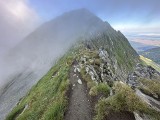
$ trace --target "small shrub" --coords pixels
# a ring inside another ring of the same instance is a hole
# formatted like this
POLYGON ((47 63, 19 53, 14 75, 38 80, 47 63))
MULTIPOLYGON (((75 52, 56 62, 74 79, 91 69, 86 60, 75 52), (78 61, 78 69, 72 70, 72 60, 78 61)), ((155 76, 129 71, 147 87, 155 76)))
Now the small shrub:
POLYGON ((96 110, 97 115, 96 116, 94 119, 95 120, 103 120, 104 118, 108 113, 107 108, 106 110, 107 106, 106 108, 107 104, 106 99, 104 98, 100 100, 99 99, 98 103, 95 108, 96 110))
POLYGON ((94 81, 89 81, 88 83, 87 81, 87 86, 89 89, 97 85, 96 84, 94 81))
POLYGON ((109 96, 110 92, 110 89, 108 85, 104 83, 100 83, 99 85, 98 83, 97 90, 98 92, 104 94, 105 96, 109 96))
POLYGON ((99 94, 101 94, 105 96, 106 97, 108 97, 110 92, 110 89, 108 85, 104 83, 99 83, 101 84, 95 85, 91 88, 89 93, 91 96, 95 96, 99 94))
POLYGON ((98 86, 95 86, 91 88, 89 92, 89 95, 94 96, 96 96, 98 94, 97 87, 98 86))
POLYGON ((160 96, 160 88, 159 90, 160 86, 160 82, 157 80, 152 80, 144 79, 140 79, 140 81, 144 86, 139 87, 144 91, 142 92, 144 92, 149 95, 152 94, 158 94, 156 95, 160 96))

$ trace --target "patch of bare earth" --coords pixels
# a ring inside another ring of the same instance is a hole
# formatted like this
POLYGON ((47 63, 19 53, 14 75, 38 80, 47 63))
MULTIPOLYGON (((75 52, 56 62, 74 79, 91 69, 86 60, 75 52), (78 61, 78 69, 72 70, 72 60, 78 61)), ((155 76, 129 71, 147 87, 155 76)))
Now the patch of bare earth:
POLYGON ((92 109, 88 95, 86 83, 83 81, 78 71, 75 72, 75 68, 74 66, 78 64, 75 62, 74 62, 71 68, 70 73, 70 80, 72 89, 71 89, 69 97, 69 105, 67 111, 66 111, 64 119, 67 120, 91 120, 92 118, 92 109))

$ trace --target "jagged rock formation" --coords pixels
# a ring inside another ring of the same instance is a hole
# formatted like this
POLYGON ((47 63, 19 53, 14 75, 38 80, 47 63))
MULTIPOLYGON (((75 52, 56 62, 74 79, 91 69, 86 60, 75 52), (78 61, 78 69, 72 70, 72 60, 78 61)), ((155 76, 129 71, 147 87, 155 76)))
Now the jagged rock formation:
POLYGON ((128 75, 129 72, 133 70, 137 62, 139 62, 138 55, 133 49, 130 45, 125 37, 118 31, 118 32, 113 29, 114 28, 108 27, 103 33, 99 34, 94 38, 90 38, 89 40, 84 41, 84 49, 86 49, 85 51, 81 50, 79 51, 84 54, 81 57, 81 62, 85 64, 86 66, 86 72, 90 74, 92 79, 95 80, 97 80, 97 82, 101 82, 119 80, 124 80, 124 82, 126 82, 128 75), (110 33, 111 31, 112 33, 112 34, 110 33), (129 60, 128 58, 129 56, 129 60))
POLYGON ((145 66, 139 63, 136 65, 135 71, 134 69, 134 73, 133 71, 132 73, 128 75, 127 84, 132 85, 130 86, 136 87, 140 85, 139 83, 139 79, 141 78, 146 79, 152 79, 150 80, 155 79, 159 80, 160 79, 159 76, 160 78, 160 73, 152 67, 150 66, 145 66))

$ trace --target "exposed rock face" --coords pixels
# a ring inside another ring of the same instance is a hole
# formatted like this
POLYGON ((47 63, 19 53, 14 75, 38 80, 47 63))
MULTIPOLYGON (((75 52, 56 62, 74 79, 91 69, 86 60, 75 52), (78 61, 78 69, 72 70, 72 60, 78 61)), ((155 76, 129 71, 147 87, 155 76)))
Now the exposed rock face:
POLYGON ((86 72, 90 75, 92 80, 99 82, 101 81, 99 81, 100 79, 97 73, 92 65, 86 65, 86 72))
POLYGON ((79 53, 84 54, 80 56, 80 60, 79 65, 80 63, 81 68, 84 67, 87 74, 90 75, 91 79, 97 83, 104 82, 106 82, 110 84, 111 85, 115 80, 119 80, 125 82, 127 81, 127 78, 130 71, 134 71, 133 70, 136 65, 136 62, 139 61, 138 56, 133 50, 128 51, 127 49, 119 50, 122 46, 121 45, 125 44, 126 46, 125 45, 124 49, 127 45, 129 49, 129 45, 130 46, 126 40, 121 40, 125 43, 119 43, 119 46, 117 46, 116 39, 112 38, 114 36, 110 35, 111 30, 115 35, 120 34, 121 39, 123 39, 122 35, 120 32, 114 31, 111 27, 109 31, 98 34, 96 38, 92 38, 92 37, 88 40, 84 40, 84 42, 82 42, 82 48, 83 50, 79 53), (130 56, 129 62, 128 60, 127 60, 129 56, 130 56))
POLYGON ((140 64, 137 64, 136 68, 135 73, 137 76, 146 78, 150 79, 157 78, 160 74, 160 73, 153 68, 154 67, 148 66, 144 66, 140 64))
POLYGON ((112 68, 110 57, 109 59, 109 55, 107 51, 102 48, 99 49, 99 54, 100 60, 101 58, 103 62, 100 64, 101 74, 101 78, 103 82, 106 81, 110 82, 108 81, 113 79, 114 81, 114 74, 111 68, 115 69, 114 66, 112 68))
POLYGON ((99 51, 99 57, 105 62, 109 64, 110 61, 108 52, 102 48, 100 48, 99 51))
POLYGON ((143 66, 142 64, 138 63, 136 66, 135 71, 129 74, 128 77, 127 82, 130 86, 137 87, 139 84, 138 80, 139 78, 152 79, 159 79, 160 77, 160 73, 152 67, 150 66, 143 66))
MULTIPOLYGON (((116 80, 120 80, 124 82, 126 82, 129 71, 132 71, 134 68, 136 61, 138 61, 138 59, 137 54, 136 54, 132 51, 135 54, 131 54, 131 56, 132 57, 128 60, 132 62, 130 63, 128 62, 126 56, 126 55, 130 54, 126 51, 129 51, 124 49, 122 53, 116 50, 115 43, 116 45, 116 39, 111 38, 110 34, 107 32, 103 32, 103 34, 98 34, 96 38, 92 38, 83 42, 82 41, 82 45, 80 48, 81 54, 84 54, 80 56, 80 65, 85 68, 86 73, 90 76, 92 80, 98 83, 102 82, 106 82, 111 84, 116 80), (133 58, 134 56, 134 59, 131 59, 133 58), (126 62, 126 63, 123 62, 127 61, 126 62)), ((112 31, 115 35, 119 33, 120 32, 114 32, 112 31)), ((128 46, 129 47, 127 42, 125 42, 126 46, 128 46)), ((119 49, 122 43, 120 43, 120 45, 116 47, 119 47, 119 49)))

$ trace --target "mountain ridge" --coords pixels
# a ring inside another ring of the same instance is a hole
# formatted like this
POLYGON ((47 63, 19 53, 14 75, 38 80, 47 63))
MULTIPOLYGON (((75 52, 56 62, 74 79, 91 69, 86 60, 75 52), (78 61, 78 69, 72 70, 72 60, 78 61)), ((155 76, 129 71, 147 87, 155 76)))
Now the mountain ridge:
MULTIPOLYGON (((113 115, 119 115, 124 117, 130 114, 133 116, 135 111, 140 114, 142 110, 145 114, 153 116, 154 112, 155 117, 159 117, 157 111, 151 108, 138 97, 132 88, 140 86, 144 90, 143 86, 141 86, 140 82, 144 83, 144 81, 139 81, 139 75, 141 71, 150 81, 150 76, 158 78, 157 70, 156 72, 150 67, 146 67, 142 65, 137 65, 137 63, 142 64, 136 51, 132 48, 127 39, 121 32, 113 29, 108 23, 103 21, 87 10, 83 9, 76 10, 66 13, 53 20, 44 24, 34 32, 33 32, 20 43, 12 52, 14 59, 21 58, 22 56, 22 62, 25 58, 30 60, 24 65, 29 66, 27 73, 32 70, 34 74, 36 72, 38 77, 44 76, 39 80, 38 78, 33 78, 32 73, 25 77, 26 71, 16 80, 16 84, 12 84, 10 87, 13 91, 6 91, 3 96, 8 98, 7 99, 4 104, 0 98, 0 107, 5 109, 0 109, 0 113, 3 113, 7 120, 18 119, 47 119, 60 120, 67 116, 67 109, 72 105, 70 101, 74 101, 73 106, 74 105, 79 105, 80 112, 70 110, 80 116, 84 116, 83 109, 88 106, 80 107, 84 104, 76 104, 79 99, 75 102, 73 97, 78 90, 82 91, 78 98, 88 99, 90 104, 91 108, 87 109, 89 114, 93 112, 96 119, 101 120, 106 116, 109 117, 111 111, 117 112, 115 110, 123 111, 113 115), (55 60, 55 56, 63 56, 53 64, 55 60), (134 101, 135 99, 135 104, 130 104, 134 101), (78 89, 82 87, 84 90, 78 89), (110 113, 105 113, 106 110, 110 113), (47 72, 45 76, 42 75, 47 72), (44 62, 43 65, 40 61, 44 62), (31 62, 34 66, 30 65, 31 62), (75 80, 74 77, 78 77, 75 80), (13 96, 16 99, 12 99, 13 96), (114 103, 111 103, 113 99, 114 103), (100 108, 103 106, 104 104, 104 108, 100 108), (108 105, 111 108, 107 108, 108 105), (126 82, 129 81, 129 84, 126 82), (21 84, 17 83, 21 82, 21 84)), ((146 91, 149 93, 152 91, 146 91)))
POLYGON ((11 76, 6 79, 10 82, 4 87, 4 91, 0 99, 0 113, 3 115, 1 119, 13 108, 20 98, 22 98, 34 84, 36 84, 42 76, 46 74, 46 73, 57 60, 60 57, 68 50, 72 43, 82 38, 84 39, 88 39, 88 36, 93 35, 93 33, 97 28, 97 30, 105 26, 102 26, 103 22, 99 18, 92 14, 88 17, 89 12, 87 11, 87 15, 81 14, 85 12, 85 11, 78 10, 80 14, 75 16, 84 16, 78 18, 73 15, 73 17, 71 13, 69 17, 67 14, 67 19, 62 15, 57 18, 57 20, 52 20, 49 22, 45 23, 38 28, 33 32, 30 34, 20 43, 13 49, 12 49, 8 55, 5 59, 6 63, 10 66, 7 71, 11 71, 11 76), (13 76, 17 77, 20 73, 21 75, 13 82, 12 76, 13 76), (13 95, 15 99, 12 99, 13 95), (63 25, 60 23, 64 22, 63 25), (91 23, 91 18, 93 19, 91 23), (55 21, 55 23, 51 24, 55 21), (95 21, 97 21, 98 18, 98 22, 95 21), (100 26, 102 27, 97 27, 100 26), (12 83, 14 84, 9 84, 12 83))

